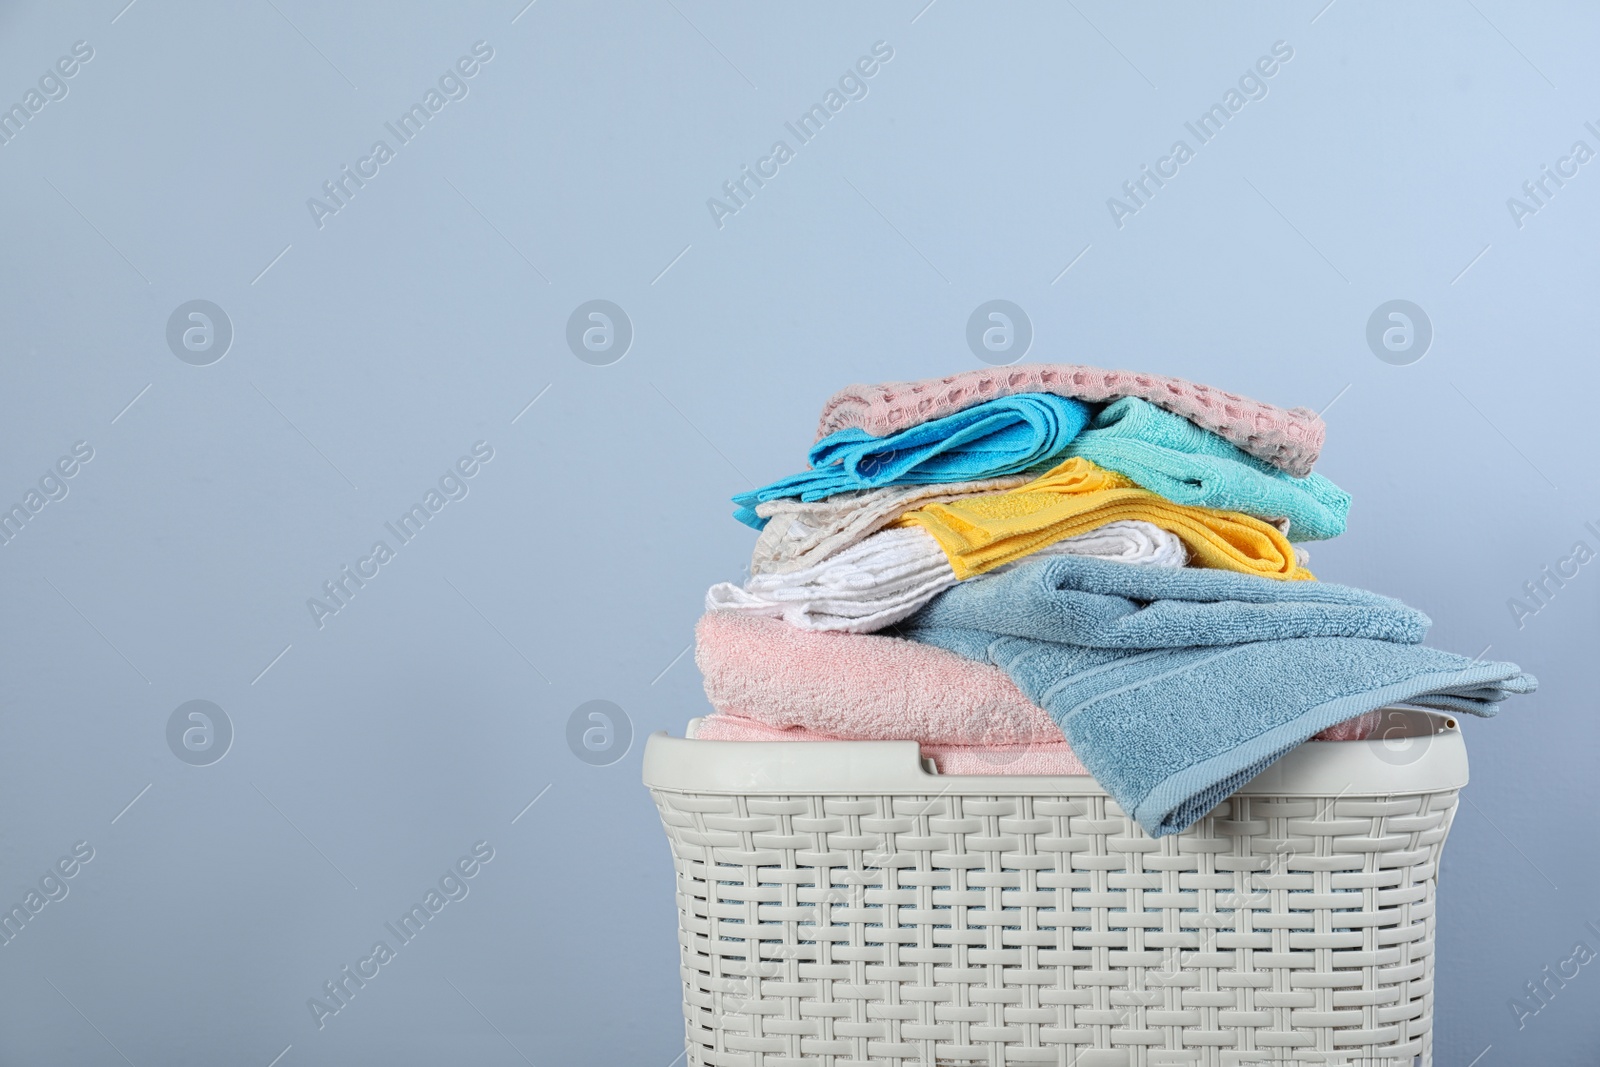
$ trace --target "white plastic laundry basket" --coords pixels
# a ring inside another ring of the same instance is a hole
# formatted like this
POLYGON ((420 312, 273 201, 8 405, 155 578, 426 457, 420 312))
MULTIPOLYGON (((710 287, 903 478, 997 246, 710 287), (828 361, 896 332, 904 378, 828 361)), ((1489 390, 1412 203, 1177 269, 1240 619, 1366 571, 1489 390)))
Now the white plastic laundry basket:
POLYGON ((910 742, 726 742, 651 736, 642 775, 660 810, 675 862, 688 1064, 724 1067, 1049 1064, 1062 1067, 1227 1067, 1249 1064, 1310 1064, 1379 1067, 1431 1066, 1435 882, 1439 857, 1467 772, 1466 751, 1453 719, 1392 710, 1380 740, 1308 743, 1296 749, 1184 833, 1152 840, 1088 777, 938 776, 910 742))

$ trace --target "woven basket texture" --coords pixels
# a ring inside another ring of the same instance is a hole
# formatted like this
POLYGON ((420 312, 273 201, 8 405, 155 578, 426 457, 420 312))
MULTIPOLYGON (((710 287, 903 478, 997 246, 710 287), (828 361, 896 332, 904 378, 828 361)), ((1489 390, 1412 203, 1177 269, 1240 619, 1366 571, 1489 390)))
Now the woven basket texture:
POLYGON ((676 874, 688 1064, 722 1067, 854 1067, 858 1065, 1056 1065, 1060 1067, 1229 1067, 1248 1064, 1341 1064, 1350 1067, 1430 1067, 1436 865, 1456 804, 1455 790, 1373 798, 1236 795, 1185 833, 1153 840, 1105 796, 728 795, 652 790, 670 841, 676 874))

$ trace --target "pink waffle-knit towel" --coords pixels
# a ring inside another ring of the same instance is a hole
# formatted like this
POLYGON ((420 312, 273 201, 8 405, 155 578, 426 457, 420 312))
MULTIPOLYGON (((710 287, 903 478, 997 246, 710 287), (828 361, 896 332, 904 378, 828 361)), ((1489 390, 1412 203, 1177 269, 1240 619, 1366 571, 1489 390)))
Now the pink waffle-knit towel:
MULTIPOLYGON (((727 612, 709 612, 697 623, 695 655, 708 699, 716 711, 782 731, 800 729, 834 740, 917 740, 925 746, 949 745, 973 749, 995 745, 1044 752, 1049 744, 1066 744, 1060 729, 1042 708, 1028 700, 1004 671, 933 646, 887 635, 805 631, 778 619, 727 612)), ((1318 734, 1317 740, 1363 740, 1372 733, 1382 712, 1370 712, 1318 734)))
POLYGON ((1133 395, 1173 412, 1222 437, 1243 450, 1299 477, 1310 473, 1324 441, 1325 425, 1319 415, 1307 408, 1283 409, 1201 384, 1171 377, 1066 364, 1025 364, 1008 367, 976 369, 941 378, 845 387, 825 403, 817 432, 818 440, 843 428, 858 427, 878 437, 956 412, 988 400, 1019 393, 1044 392, 1098 404, 1133 395))

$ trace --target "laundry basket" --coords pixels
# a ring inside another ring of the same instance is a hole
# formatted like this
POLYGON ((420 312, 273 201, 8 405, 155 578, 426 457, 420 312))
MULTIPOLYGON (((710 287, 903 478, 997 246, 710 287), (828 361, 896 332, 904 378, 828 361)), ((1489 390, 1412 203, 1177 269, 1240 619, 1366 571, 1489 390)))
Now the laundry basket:
POLYGON ((688 1064, 724 1067, 1047 1064, 1062 1067, 1230 1067, 1248 1064, 1309 1064, 1384 1067, 1431 1065, 1436 865, 1468 770, 1465 749, 1453 719, 1397 710, 1388 712, 1381 740, 1302 744, 1184 833, 1153 840, 1087 777, 941 776, 921 759, 915 742, 730 742, 651 736, 642 775, 661 813, 675 867, 688 1064))

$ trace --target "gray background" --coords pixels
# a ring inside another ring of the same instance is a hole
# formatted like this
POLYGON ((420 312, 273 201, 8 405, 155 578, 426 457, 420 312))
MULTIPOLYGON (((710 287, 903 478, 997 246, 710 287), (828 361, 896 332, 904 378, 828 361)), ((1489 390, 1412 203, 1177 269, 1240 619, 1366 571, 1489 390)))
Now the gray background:
POLYGON ((1598 564, 1585 567, 1520 628, 1507 603, 1600 521, 1593 443, 1597 160, 1518 227, 1505 202, 1600 120, 1593 9, 1484 0, 1406 5, 980 5, 949 0, 776 8, 677 0, 407 5, 102 0, 0 7, 0 105, 16 102, 80 39, 95 55, 1 152, 0 503, 11 506, 79 439, 95 456, 0 554, 4 684, 0 705, 0 896, 8 908, 79 840, 96 854, 0 954, 0 1062, 8 1064, 622 1064, 667 1067, 682 1046, 669 857, 638 772, 643 737, 705 710, 688 644, 706 586, 741 575, 753 534, 728 518, 728 495, 799 468, 822 399, 846 382, 916 378, 974 367, 965 321, 982 301, 1015 300, 1032 319, 1032 360, 1065 360, 1182 375, 1287 406, 1330 407, 1322 471, 1355 495, 1348 535, 1311 551, 1318 576, 1402 596, 1434 617, 1433 644, 1523 663, 1543 688, 1469 730, 1474 777, 1445 858, 1441 895, 1437 1024, 1440 1065, 1593 1064, 1600 1055, 1600 973, 1587 966, 1520 1028, 1508 1003, 1600 924, 1594 769, 1598 564), (478 840, 496 850, 469 889, 319 1031, 306 1004, 478 840), (480 439, 495 458, 321 630, 305 605, 480 439), (495 57, 320 230, 305 204, 480 39, 495 57), (1120 230, 1105 204, 1280 39, 1295 57, 1120 230), (720 230, 705 203, 776 140, 880 39, 895 57, 720 230), (209 367, 180 362, 164 341, 168 315, 192 298, 220 304, 236 330, 230 352, 209 367), (1419 303, 1436 333, 1422 361, 1393 367, 1366 346, 1367 316, 1391 298, 1419 303), (637 334, 620 363, 588 365, 565 342, 568 315, 593 298, 624 307, 637 334), (236 731, 225 759, 196 768, 167 748, 167 718, 192 698, 220 704, 236 731), (593 767, 568 750, 567 718, 593 698, 624 708, 635 738, 618 762, 593 767))

